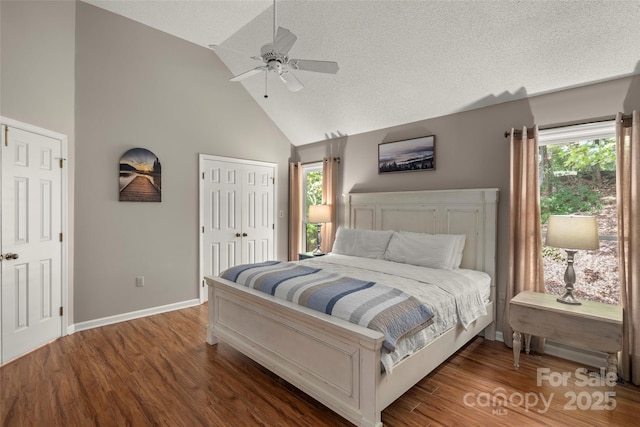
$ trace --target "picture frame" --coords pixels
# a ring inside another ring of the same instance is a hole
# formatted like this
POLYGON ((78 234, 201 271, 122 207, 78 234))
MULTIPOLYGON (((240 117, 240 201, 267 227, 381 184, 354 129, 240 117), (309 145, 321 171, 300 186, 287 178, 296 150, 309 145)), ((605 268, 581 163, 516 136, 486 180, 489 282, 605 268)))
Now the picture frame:
POLYGON ((161 179, 162 174, 160 161, 154 153, 144 148, 133 148, 124 153, 121 158, 119 164, 119 201, 124 202, 161 202, 161 188, 162 184, 161 179))
POLYGON ((436 163, 435 154, 435 135, 430 135, 421 137, 390 142, 382 143, 378 144, 378 173, 381 174, 401 172, 431 171, 435 170, 436 163))

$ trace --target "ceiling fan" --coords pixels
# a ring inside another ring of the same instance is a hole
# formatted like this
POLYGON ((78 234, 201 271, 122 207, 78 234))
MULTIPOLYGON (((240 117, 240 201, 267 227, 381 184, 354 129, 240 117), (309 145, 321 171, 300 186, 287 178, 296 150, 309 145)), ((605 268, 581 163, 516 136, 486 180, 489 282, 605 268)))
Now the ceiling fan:
MULTIPOLYGON (((274 0, 273 11, 273 24, 274 32, 273 41, 262 46, 260 50, 260 56, 253 56, 252 59, 261 61, 265 64, 232 77, 230 81, 239 81, 265 71, 265 86, 266 82, 267 73, 270 72, 278 75, 288 89, 293 92, 301 90, 304 86, 290 70, 299 70, 332 74, 336 74, 338 70, 338 66, 337 62, 327 61, 296 59, 292 59, 288 57, 288 53, 296 41, 298 37, 287 29, 282 27, 278 27, 276 32, 276 2, 274 0)), ((265 98, 269 97, 267 96, 265 87, 265 98)))

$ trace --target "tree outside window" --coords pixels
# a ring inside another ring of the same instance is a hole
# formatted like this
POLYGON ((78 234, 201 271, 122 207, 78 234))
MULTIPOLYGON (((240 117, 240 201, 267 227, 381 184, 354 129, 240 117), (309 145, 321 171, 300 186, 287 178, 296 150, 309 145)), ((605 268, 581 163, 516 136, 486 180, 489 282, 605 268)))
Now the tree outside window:
POLYGON ((313 251, 317 246, 317 224, 308 223, 307 219, 308 217, 309 206, 322 204, 322 163, 310 165, 305 165, 304 170, 304 181, 305 201, 303 219, 303 236, 305 236, 303 251, 308 252, 313 251))
MULTIPOLYGON (((541 131, 539 155, 540 176, 540 197, 543 244, 548 216, 553 215, 565 215, 572 214, 596 216, 599 230, 600 248, 594 251, 578 251, 575 258, 576 280, 574 295, 579 299, 618 304, 620 299, 618 272, 617 244, 616 183, 616 165, 615 142, 614 136, 589 139, 557 142, 546 145, 541 131)), ((564 294, 564 272, 566 268, 566 252, 562 249, 543 246, 543 258, 546 293, 560 295, 564 294)))

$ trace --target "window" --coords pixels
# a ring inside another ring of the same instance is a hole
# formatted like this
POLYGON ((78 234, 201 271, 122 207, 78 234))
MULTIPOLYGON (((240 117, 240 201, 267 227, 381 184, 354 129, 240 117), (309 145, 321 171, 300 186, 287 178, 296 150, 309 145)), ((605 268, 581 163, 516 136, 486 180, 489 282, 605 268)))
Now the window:
POLYGON ((608 121, 539 131, 539 168, 541 216, 543 237, 543 260, 546 292, 559 295, 564 293, 564 272, 566 268, 566 252, 562 249, 544 246, 547 219, 551 215, 565 215, 570 214, 593 215, 597 216, 600 248, 594 251, 578 251, 575 256, 576 281, 574 295, 579 299, 618 304, 620 299, 618 272, 617 245, 616 178, 615 127, 614 121, 608 121))
POLYGON ((307 222, 309 206, 322 204, 322 182, 323 166, 322 162, 303 165, 303 199, 305 202, 303 206, 304 211, 302 217, 302 233, 304 240, 302 250, 305 252, 313 251, 317 246, 317 224, 311 224, 307 222))

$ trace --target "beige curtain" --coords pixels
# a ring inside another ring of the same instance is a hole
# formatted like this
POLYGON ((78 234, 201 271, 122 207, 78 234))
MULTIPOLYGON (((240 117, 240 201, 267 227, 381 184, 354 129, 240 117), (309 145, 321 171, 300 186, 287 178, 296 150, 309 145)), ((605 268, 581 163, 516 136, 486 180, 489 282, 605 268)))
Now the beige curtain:
POLYGON ((323 204, 331 205, 331 222, 323 225, 321 231, 322 237, 321 250, 326 253, 330 252, 334 242, 337 225, 337 187, 338 173, 340 158, 328 157, 323 159, 323 174, 322 178, 323 182, 323 204))
POLYGON ((289 255, 288 253, 289 260, 294 261, 298 260, 298 255, 301 251, 302 233, 302 174, 303 176, 302 165, 299 161, 295 163, 290 163, 289 174, 289 255))
MULTIPOLYGON (((513 331, 509 324, 509 300, 520 292, 526 290, 540 292, 545 292, 543 272, 539 185, 538 172, 538 128, 536 124, 532 129, 523 128, 521 132, 511 129, 510 142, 511 151, 510 164, 510 202, 509 225, 509 261, 504 315, 503 322, 504 343, 511 347, 513 340, 513 331)), ((542 351, 541 344, 533 339, 532 348, 542 351)))
POLYGON ((620 374, 624 380, 640 385, 640 320, 640 166, 640 112, 635 110, 630 117, 624 118, 620 112, 616 118, 617 194, 618 238, 619 272, 621 295, 621 302, 623 306, 624 320, 623 350, 620 362, 620 374))

